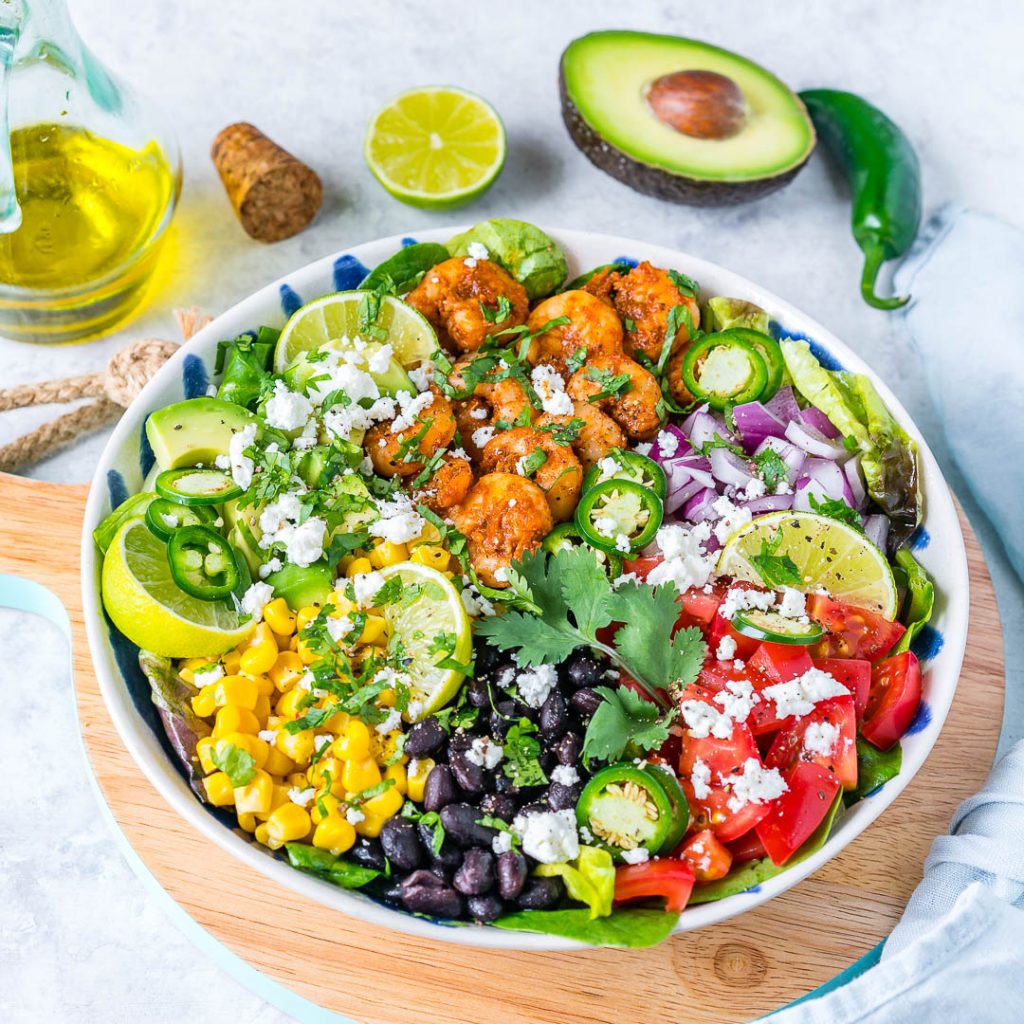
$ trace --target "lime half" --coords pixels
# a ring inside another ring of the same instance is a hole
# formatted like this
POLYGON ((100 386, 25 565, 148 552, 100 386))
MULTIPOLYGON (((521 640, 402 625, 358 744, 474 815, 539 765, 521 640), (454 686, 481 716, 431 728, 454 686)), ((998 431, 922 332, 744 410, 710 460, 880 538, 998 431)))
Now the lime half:
POLYGON ((758 583, 764 582, 751 558, 762 553, 762 543, 774 555, 787 556, 794 562, 806 587, 822 586, 837 600, 877 612, 890 619, 894 618, 898 607, 896 589, 892 571, 883 552, 860 532, 834 519, 806 512, 776 512, 758 518, 731 537, 720 555, 717 572, 758 583))
POLYGON ((112 621, 127 638, 145 650, 168 657, 196 657, 216 655, 235 647, 254 628, 251 619, 242 616, 230 602, 196 600, 180 589, 171 577, 166 544, 148 529, 142 516, 130 520, 121 528, 107 550, 103 563, 101 581, 103 603, 112 621))
MULTIPOLYGON (((277 343, 274 359, 275 372, 284 373, 300 354, 346 339, 353 339, 365 332, 365 325, 360 323, 360 307, 368 291, 349 291, 329 294, 304 305, 290 317, 277 343)), ((429 358, 437 348, 436 336, 430 325, 420 313, 397 298, 383 296, 373 326, 384 330, 398 362, 404 367, 414 366, 429 358)))
POLYGON ((431 209, 447 209, 467 202, 484 192, 499 174, 505 160, 506 144, 504 127, 496 111, 481 98, 454 87, 439 86, 417 89, 401 94, 378 111, 369 125, 364 145, 364 155, 371 172, 392 196, 410 205, 431 209))
POLYGON ((423 704, 416 717, 423 718, 437 711, 454 698, 465 676, 455 669, 439 667, 437 663, 449 658, 460 664, 466 664, 472 659, 472 635, 470 622, 458 591, 446 577, 435 570, 407 560, 382 569, 381 574, 388 580, 397 575, 404 582, 403 594, 396 600, 382 607, 381 612, 391 627, 391 644, 401 643, 404 656, 410 659, 407 670, 411 678, 410 687, 413 699, 423 704))

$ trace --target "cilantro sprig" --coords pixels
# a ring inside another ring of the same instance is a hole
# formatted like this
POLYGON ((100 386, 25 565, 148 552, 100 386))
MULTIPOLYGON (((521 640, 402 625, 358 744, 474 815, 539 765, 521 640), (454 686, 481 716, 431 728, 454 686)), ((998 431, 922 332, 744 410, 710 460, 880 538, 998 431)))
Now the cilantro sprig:
POLYGON ((595 690, 603 699, 587 727, 582 752, 586 758, 607 761, 617 761, 626 756, 635 756, 661 747, 669 738, 669 727, 675 715, 675 708, 663 714, 661 709, 628 687, 621 686, 614 690, 608 687, 599 687, 595 690))
POLYGON ((799 569, 788 554, 776 554, 783 538, 783 532, 780 526, 776 531, 771 540, 762 539, 760 553, 751 556, 750 560, 766 585, 773 588, 783 586, 798 586, 803 582, 799 569))
POLYGON ((862 520, 858 512, 842 499, 829 499, 819 500, 811 492, 808 496, 812 510, 816 513, 844 523, 859 532, 863 532, 862 520))
POLYGON ((247 751, 232 744, 228 744, 222 747, 214 747, 211 756, 214 765, 228 776, 232 786, 236 788, 247 785, 255 776, 255 759, 247 751))

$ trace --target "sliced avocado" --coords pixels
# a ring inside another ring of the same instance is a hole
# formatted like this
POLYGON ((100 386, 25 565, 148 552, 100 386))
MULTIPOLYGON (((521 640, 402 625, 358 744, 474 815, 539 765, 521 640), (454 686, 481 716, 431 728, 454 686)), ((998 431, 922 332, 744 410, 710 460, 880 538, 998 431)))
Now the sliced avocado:
POLYGON ((237 554, 241 556, 251 574, 256 575, 263 561, 263 554, 260 550, 251 533, 244 528, 241 523, 237 523, 228 530, 227 539, 230 544, 237 554))
POLYGON ((239 405, 214 397, 200 397, 172 404, 152 413, 146 423, 146 433, 159 465, 163 470, 200 464, 211 465, 217 456, 228 453, 231 435, 258 421, 253 414, 239 405))
POLYGON ((333 575, 326 562, 318 561, 306 567, 302 567, 289 563, 267 577, 266 582, 274 588, 275 595, 284 598, 290 608, 297 610, 314 605, 324 605, 330 593, 333 575))
POLYGON ((331 536, 357 533, 380 517, 377 505, 364 480, 358 473, 349 473, 334 478, 328 486, 330 496, 327 503, 333 516, 341 517, 337 527, 333 530, 331 536))
POLYGON ((600 31, 573 40, 562 54, 560 77, 563 118, 576 145, 596 166, 638 191, 670 200, 698 205, 728 205, 758 198, 782 187, 799 171, 815 147, 815 132, 803 103, 784 83, 762 67, 734 53, 697 41, 674 36, 628 31, 600 31))

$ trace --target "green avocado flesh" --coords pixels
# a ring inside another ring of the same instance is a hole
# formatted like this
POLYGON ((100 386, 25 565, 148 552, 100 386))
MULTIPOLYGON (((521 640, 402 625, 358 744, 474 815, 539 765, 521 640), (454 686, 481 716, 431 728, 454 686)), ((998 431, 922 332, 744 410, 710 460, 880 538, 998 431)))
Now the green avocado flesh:
MULTIPOLYGON (((698 41, 673 36, 624 31, 608 31, 589 34, 573 41, 562 55, 563 97, 592 132, 631 161, 672 175, 707 182, 737 183, 754 182, 796 171, 808 157, 815 144, 814 130, 802 102, 788 87, 768 71, 743 57, 698 41), (708 139, 689 136, 658 119, 647 102, 647 91, 653 82, 670 73, 693 70, 712 71, 731 79, 743 94, 748 114, 738 132, 727 139, 708 139)), ((598 166, 604 166, 573 129, 568 108, 566 120, 577 142, 598 166)))
POLYGON ((199 464, 212 465, 217 455, 228 454, 231 436, 256 420, 252 413, 233 403, 213 397, 199 397, 170 405, 154 412, 146 422, 146 434, 161 469, 185 467, 199 464))

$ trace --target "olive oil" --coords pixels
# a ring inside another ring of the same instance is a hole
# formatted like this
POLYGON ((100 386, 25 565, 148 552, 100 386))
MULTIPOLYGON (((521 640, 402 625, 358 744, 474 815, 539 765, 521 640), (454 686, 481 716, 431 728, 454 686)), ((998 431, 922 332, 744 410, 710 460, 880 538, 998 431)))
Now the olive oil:
POLYGON ((160 231, 177 189, 177 175, 154 142, 137 151, 79 127, 39 124, 13 130, 10 139, 16 193, 22 213, 22 225, 11 234, 0 234, 0 285, 49 291, 78 290, 104 278, 141 256, 160 231))

